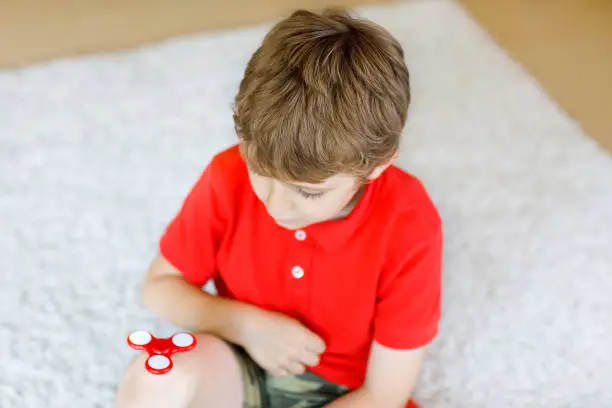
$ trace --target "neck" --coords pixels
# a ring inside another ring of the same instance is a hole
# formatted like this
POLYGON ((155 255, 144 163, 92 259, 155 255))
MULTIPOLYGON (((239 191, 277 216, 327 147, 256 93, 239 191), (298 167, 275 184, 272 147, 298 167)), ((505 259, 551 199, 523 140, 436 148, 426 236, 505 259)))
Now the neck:
POLYGON ((338 220, 346 218, 350 214, 357 204, 359 200, 362 196, 365 190, 365 186, 360 186, 352 198, 349 202, 333 219, 338 220))

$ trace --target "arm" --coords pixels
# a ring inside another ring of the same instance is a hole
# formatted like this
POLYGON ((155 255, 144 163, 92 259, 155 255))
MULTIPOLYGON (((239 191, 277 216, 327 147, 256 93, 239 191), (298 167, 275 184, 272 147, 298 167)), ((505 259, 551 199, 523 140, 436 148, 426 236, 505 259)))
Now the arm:
POLYGON ((180 209, 168 225, 161 238, 159 245, 159 252, 151 264, 145 277, 141 292, 141 298, 144 305, 160 318, 176 326, 198 333, 207 332, 234 343, 240 343, 240 323, 244 315, 252 306, 209 294, 200 289, 206 282, 215 277, 217 252, 232 214, 228 209, 234 199, 233 168, 228 153, 222 153, 223 158, 215 157, 196 181, 183 201, 180 209))
POLYGON ((246 313, 252 306, 239 302, 208 294, 184 279, 180 272, 160 254, 153 261, 147 273, 141 292, 142 301, 145 306, 162 319, 172 324, 194 332, 205 332, 210 333, 234 343, 240 343, 240 333, 241 321, 246 313))
POLYGON ((327 406, 329 408, 371 408, 375 407, 396 408, 403 408, 410 398, 419 374, 424 352, 424 348, 409 350, 397 350, 385 347, 374 341, 368 367, 365 383, 362 387, 348 394, 327 406))
POLYGON ((165 230, 160 242, 160 252, 149 269, 142 290, 142 300, 146 307, 163 320, 197 333, 208 333, 243 347, 261 367, 278 375, 304 371, 305 365, 312 366, 318 364, 319 356, 325 349, 325 342, 296 319, 235 300, 210 295, 201 289, 204 284, 215 277, 218 271, 217 254, 231 220, 236 201, 234 179, 242 176, 233 174, 232 156, 226 156, 211 163, 188 194, 180 210, 165 230))
MULTIPOLYGON (((398 246, 389 256, 389 268, 381 279, 374 323, 374 338, 364 384, 358 389, 330 404, 329 408, 362 408, 370 407, 403 408, 409 400, 420 372, 425 346, 436 336, 440 314, 442 243, 441 225, 434 218, 434 223, 428 235, 423 235, 423 228, 408 228, 405 234, 405 239, 397 240, 398 246), (418 235, 414 235, 414 231, 418 231, 418 235)), ((406 221, 404 225, 414 225, 406 221)))
POLYGON ((153 262, 147 274, 142 291, 142 298, 144 305, 161 318, 173 324, 195 332, 212 334, 229 342, 242 346, 261 367, 276 375, 284 375, 303 372, 306 365, 313 366, 318 364, 320 355, 325 349, 324 341, 296 320, 276 312, 266 311, 249 304, 208 294, 184 279, 179 271, 160 255, 153 262))

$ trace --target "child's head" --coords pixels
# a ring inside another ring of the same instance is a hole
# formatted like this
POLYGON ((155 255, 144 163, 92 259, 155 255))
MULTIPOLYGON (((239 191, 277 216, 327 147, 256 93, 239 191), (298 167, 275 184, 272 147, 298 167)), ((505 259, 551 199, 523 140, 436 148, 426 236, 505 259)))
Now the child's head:
POLYGON ((235 103, 234 123, 241 142, 241 150, 249 167, 254 190, 274 218, 283 226, 297 228, 332 218, 349 203, 362 184, 379 176, 391 163, 397 152, 410 101, 409 74, 403 58, 402 48, 389 33, 372 22, 356 19, 341 11, 329 11, 319 14, 299 10, 275 26, 249 61, 235 103))

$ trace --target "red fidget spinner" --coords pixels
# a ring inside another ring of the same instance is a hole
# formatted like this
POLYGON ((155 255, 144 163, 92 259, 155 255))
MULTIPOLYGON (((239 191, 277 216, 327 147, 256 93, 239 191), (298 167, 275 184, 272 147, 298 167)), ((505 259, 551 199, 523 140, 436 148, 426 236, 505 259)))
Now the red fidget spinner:
POLYGON ((147 331, 139 330, 131 333, 127 339, 128 345, 134 349, 147 351, 149 357, 145 363, 145 367, 150 373, 159 375, 164 374, 170 371, 173 365, 171 358, 172 355, 178 352, 184 352, 192 350, 196 345, 196 338, 192 334, 184 332, 175 333, 172 337, 166 338, 157 338, 147 331))

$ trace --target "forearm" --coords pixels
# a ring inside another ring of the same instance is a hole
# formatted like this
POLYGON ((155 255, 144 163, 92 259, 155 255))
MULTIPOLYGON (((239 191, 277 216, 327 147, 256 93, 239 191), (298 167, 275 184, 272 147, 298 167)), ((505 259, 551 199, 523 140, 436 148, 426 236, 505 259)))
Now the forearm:
POLYGON ((358 388, 333 402, 325 406, 325 408, 375 408, 379 407, 390 408, 404 408, 407 402, 400 398, 395 397, 392 395, 376 395, 370 392, 365 388, 358 388))
POLYGON ((211 295, 192 285, 180 277, 176 276, 165 276, 145 283, 142 290, 142 300, 145 306, 162 319, 176 326, 198 333, 204 332, 213 334, 233 343, 241 344, 241 335, 240 331, 241 321, 251 305, 211 295))
POLYGON ((360 388, 356 390, 351 392, 331 403, 325 406, 325 408, 369 408, 381 406, 375 404, 372 398, 364 388, 360 388))
POLYGON ((392 349, 373 342, 365 381, 362 387, 329 404, 326 408, 364 408, 369 407, 404 408, 411 396, 419 374, 423 356, 424 348, 401 350, 392 349))

